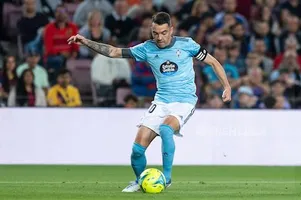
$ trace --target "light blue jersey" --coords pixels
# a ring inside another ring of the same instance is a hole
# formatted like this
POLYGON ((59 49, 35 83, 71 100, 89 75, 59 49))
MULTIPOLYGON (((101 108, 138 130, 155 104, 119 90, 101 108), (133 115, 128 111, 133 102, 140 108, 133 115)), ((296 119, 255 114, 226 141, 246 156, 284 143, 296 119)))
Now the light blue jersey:
POLYGON ((183 103, 189 103, 195 105, 197 101, 195 78, 195 73, 193 67, 193 56, 200 60, 204 60, 208 52, 204 49, 192 39, 187 37, 173 37, 170 45, 164 48, 159 48, 153 40, 149 40, 134 47, 130 48, 132 55, 136 61, 143 61, 149 63, 156 79, 157 87, 157 91, 155 97, 155 101, 166 103, 178 102, 183 103))

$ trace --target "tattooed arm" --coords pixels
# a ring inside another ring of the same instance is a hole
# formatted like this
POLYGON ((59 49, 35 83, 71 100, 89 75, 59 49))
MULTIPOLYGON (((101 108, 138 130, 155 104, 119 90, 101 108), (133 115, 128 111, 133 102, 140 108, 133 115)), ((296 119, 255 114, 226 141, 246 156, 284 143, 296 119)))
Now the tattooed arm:
POLYGON ((75 43, 77 44, 86 46, 92 50, 98 53, 108 57, 115 58, 133 58, 133 57, 130 50, 127 48, 118 48, 107 44, 99 43, 92 41, 80 35, 76 35, 69 38, 68 41, 69 44, 75 43))

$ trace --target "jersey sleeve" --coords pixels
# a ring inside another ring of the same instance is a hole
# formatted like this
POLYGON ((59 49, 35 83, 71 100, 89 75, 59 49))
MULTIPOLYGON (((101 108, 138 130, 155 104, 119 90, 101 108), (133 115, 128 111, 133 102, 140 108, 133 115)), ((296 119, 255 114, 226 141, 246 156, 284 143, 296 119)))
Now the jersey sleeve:
POLYGON ((133 58, 137 61, 146 61, 146 56, 145 43, 142 43, 137 45, 133 47, 131 47, 129 48, 131 52, 133 58))
POLYGON ((197 43, 192 39, 190 37, 189 41, 188 50, 191 56, 191 57, 195 57, 197 59, 201 61, 205 60, 206 57, 208 53, 208 51, 203 47, 197 43))

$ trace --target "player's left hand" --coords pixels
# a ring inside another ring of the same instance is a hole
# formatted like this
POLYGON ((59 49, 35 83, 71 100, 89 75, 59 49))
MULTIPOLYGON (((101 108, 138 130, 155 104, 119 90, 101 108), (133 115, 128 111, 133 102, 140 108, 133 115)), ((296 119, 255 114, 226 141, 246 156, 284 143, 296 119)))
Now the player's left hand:
POLYGON ((223 102, 230 102, 231 100, 231 88, 226 88, 223 92, 222 96, 223 102))

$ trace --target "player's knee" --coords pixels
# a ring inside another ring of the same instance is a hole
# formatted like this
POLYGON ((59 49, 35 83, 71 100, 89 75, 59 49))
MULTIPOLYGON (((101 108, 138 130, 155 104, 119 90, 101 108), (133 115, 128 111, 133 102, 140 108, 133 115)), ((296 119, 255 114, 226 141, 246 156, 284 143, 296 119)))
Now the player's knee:
POLYGON ((137 158, 143 156, 144 156, 146 149, 147 148, 142 146, 142 145, 135 143, 134 143, 132 148, 132 152, 131 157, 133 158, 137 158))
POLYGON ((168 116, 167 116, 163 123, 163 124, 168 125, 174 130, 178 130, 180 126, 179 119, 176 117, 172 115, 168 116))
POLYGON ((161 124, 159 128, 160 134, 162 139, 166 138, 173 137, 174 131, 173 127, 172 127, 169 125, 165 124, 161 124))

